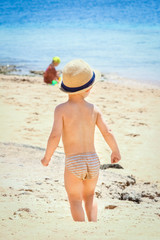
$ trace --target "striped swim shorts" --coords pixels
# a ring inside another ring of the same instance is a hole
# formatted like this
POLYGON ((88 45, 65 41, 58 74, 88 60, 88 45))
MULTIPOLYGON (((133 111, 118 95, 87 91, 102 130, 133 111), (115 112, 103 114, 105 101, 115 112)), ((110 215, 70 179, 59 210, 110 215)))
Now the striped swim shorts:
POLYGON ((74 155, 66 156, 65 161, 65 165, 69 171, 79 178, 83 180, 86 179, 90 179, 94 178, 99 175, 100 162, 98 157, 96 153, 94 152, 92 153, 85 153, 74 155))

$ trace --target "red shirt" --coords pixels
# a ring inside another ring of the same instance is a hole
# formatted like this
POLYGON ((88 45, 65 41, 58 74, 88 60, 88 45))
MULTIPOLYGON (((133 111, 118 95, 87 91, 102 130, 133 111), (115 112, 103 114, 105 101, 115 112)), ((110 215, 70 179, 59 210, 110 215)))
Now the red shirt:
POLYGON ((52 65, 54 64, 50 64, 46 70, 44 74, 44 82, 47 83, 52 83, 52 80, 56 80, 57 78, 57 72, 54 66, 52 65))

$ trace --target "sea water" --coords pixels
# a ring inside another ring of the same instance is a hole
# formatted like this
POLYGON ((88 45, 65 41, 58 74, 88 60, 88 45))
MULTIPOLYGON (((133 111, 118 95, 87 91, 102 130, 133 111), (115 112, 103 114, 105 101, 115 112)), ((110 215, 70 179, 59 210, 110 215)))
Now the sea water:
POLYGON ((24 74, 29 73, 29 70, 45 70, 52 60, 53 56, 60 56, 61 60, 60 69, 69 61, 76 58, 81 58, 88 62, 91 66, 105 73, 118 75, 147 82, 160 83, 160 0, 93 0, 83 0, 79 1, 73 0, 48 0, 44 1, 40 0, 5 0, 0 2, 0 65, 15 64, 21 72, 18 73, 24 74))

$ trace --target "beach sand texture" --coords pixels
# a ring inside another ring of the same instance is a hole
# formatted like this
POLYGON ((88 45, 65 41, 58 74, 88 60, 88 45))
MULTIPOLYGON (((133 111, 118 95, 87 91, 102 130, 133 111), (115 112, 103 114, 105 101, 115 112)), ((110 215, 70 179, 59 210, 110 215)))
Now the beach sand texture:
MULTIPOLYGON (((160 218, 160 167, 159 163, 160 155, 159 145, 160 129, 160 89, 158 88, 135 83, 130 84, 126 79, 119 79, 120 85, 109 81, 102 81, 96 84, 92 90, 88 100, 98 106, 104 115, 105 119, 115 135, 121 151, 122 159, 119 163, 122 168, 114 168, 101 169, 96 194, 99 206, 98 223, 77 223, 72 220, 63 181, 64 161, 63 147, 61 142, 55 153, 49 166, 45 168, 39 163, 43 156, 50 131, 52 127, 54 109, 57 104, 67 100, 67 96, 58 90, 58 86, 44 85, 42 77, 0 75, 0 150, 0 169, 1 173, 0 194, 0 209, 1 213, 0 222, 0 239, 13 239, 18 240, 22 238, 26 240, 31 239, 37 240, 46 239, 68 239, 72 240, 79 239, 115 240, 132 239, 159 240, 160 236, 159 222, 160 218)), ((95 141, 96 149, 101 161, 101 165, 110 163, 110 151, 98 130, 96 129, 95 141)))

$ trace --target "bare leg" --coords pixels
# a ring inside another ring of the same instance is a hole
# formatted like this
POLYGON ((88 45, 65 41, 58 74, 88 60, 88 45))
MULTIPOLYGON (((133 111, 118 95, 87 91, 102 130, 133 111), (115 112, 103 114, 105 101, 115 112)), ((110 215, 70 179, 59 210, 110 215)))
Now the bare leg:
POLYGON ((66 168, 65 167, 64 180, 65 184, 65 188, 67 192, 70 205, 72 217, 73 217, 74 221, 85 221, 85 217, 84 212, 82 205, 82 198, 83 186, 83 182, 82 180, 78 178, 73 174, 66 168))
POLYGON ((98 177, 98 175, 96 178, 92 179, 88 179, 84 181, 83 182, 83 199, 85 204, 85 208, 88 219, 88 221, 91 221, 96 222, 97 220, 97 213, 98 209, 97 206, 97 202, 94 196, 95 188, 97 183, 98 177))

